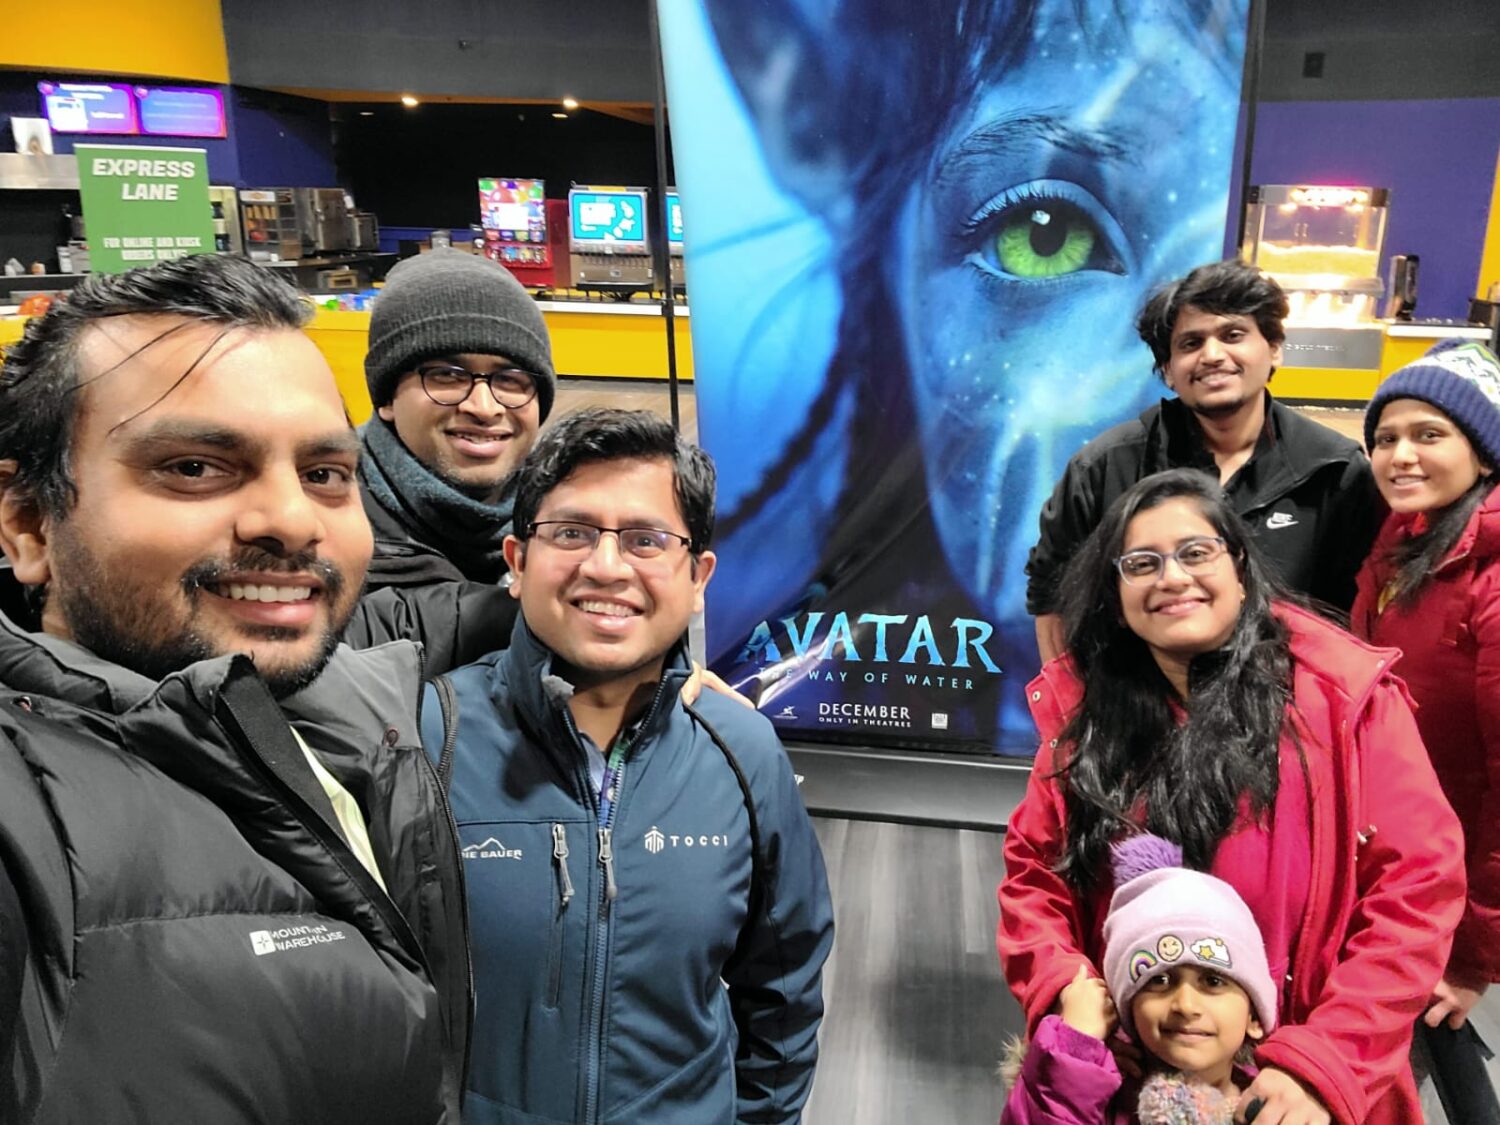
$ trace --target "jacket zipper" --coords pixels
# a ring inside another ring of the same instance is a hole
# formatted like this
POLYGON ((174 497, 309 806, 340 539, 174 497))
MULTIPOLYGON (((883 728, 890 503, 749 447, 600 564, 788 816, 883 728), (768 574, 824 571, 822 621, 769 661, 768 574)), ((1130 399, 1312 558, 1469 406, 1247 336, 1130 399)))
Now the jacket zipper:
POLYGON ((623 790, 625 769, 623 761, 615 775, 616 799, 612 801, 605 822, 598 827, 598 861, 603 873, 602 897, 596 927, 596 950, 594 969, 589 1078, 585 1119, 590 1122, 598 1120, 602 1090, 604 1022, 605 1014, 604 990, 606 971, 606 952, 609 947, 609 934, 612 923, 612 904, 618 896, 613 857, 612 834, 623 790))
POLYGON ((555 1010, 558 1006, 560 998, 560 987, 564 913, 575 892, 570 876, 567 862, 569 854, 565 828, 562 823, 553 823, 552 828, 553 856, 557 863, 559 901, 553 917, 552 936, 549 949, 548 992, 548 1007, 555 1010))
MULTIPOLYGON (((667 690, 668 677, 664 676, 614 777, 616 798, 611 801, 607 817, 602 818, 598 826, 598 862, 603 872, 603 886, 595 929, 594 968, 591 993, 584 1122, 598 1122, 602 1097, 603 1049, 605 1009, 604 986, 607 966, 606 961, 612 917, 611 905, 618 897, 619 891, 615 876, 612 833, 624 796, 625 767, 629 757, 653 722, 667 690)), ((585 767, 579 771, 582 790, 588 797, 596 819, 600 819, 599 795, 595 792, 585 767)), ((563 706, 558 712, 582 757, 582 740, 570 711, 563 706)))

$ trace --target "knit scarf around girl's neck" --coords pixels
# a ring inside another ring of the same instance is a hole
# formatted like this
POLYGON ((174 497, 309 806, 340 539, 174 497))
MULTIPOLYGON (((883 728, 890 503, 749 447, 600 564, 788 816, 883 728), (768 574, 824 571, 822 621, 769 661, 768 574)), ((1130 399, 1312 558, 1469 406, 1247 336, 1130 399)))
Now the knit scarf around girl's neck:
POLYGON ((365 454, 363 465, 364 484, 371 496, 418 540, 443 554, 472 581, 495 582, 505 571, 502 542, 511 529, 514 487, 508 483, 501 497, 492 503, 472 498, 435 475, 408 451, 389 424, 376 414, 361 430, 365 454))

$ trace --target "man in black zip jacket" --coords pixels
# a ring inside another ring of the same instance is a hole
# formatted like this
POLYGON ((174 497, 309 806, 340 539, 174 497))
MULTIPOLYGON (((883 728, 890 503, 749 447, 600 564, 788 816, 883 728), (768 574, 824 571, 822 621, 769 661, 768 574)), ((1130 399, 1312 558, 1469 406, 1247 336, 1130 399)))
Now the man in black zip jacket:
POLYGON ((301 330, 309 312, 291 288, 242 259, 204 255, 112 277, 93 275, 29 327, 0 372, 0 543, 34 630, 0 617, 0 1034, 0 1120, 42 1123, 87 1121, 391 1123, 456 1122, 467 1043, 469 1003, 460 864, 451 819, 414 727, 422 664, 417 647, 403 641, 357 653, 338 641, 355 610, 372 544, 355 479, 359 448, 326 363, 301 330))
POLYGON ((1281 360, 1288 301, 1274 279, 1234 259, 1203 266, 1154 292, 1138 318, 1138 332, 1152 350, 1155 369, 1175 396, 1096 437, 1073 456, 1040 515, 1040 537, 1027 562, 1027 609, 1035 618, 1040 656, 1045 663, 1065 648, 1058 599, 1062 571, 1112 501, 1142 477, 1171 468, 1197 467, 1216 476, 1285 586, 1345 612, 1354 600, 1354 577, 1369 550, 1385 510, 1359 444, 1276 403, 1266 387, 1281 360))

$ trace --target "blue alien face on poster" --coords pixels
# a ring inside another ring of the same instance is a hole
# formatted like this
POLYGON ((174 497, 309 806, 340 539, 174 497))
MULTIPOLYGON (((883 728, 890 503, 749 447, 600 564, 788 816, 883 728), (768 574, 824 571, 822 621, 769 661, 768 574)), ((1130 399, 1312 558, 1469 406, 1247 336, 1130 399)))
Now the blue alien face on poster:
POLYGON ((1122 22, 1113 4, 1097 4, 1082 25, 1069 2, 1039 7, 1022 58, 981 82, 934 146, 925 168, 896 212, 893 252, 885 258, 888 282, 901 315, 902 339, 935 522, 953 574, 985 611, 1010 625, 1022 616, 1022 568, 1035 536, 1038 510, 1071 454, 1104 427, 1137 412, 1159 394, 1133 320, 1149 289, 1219 255, 1238 100, 1238 43, 1222 40, 1233 19, 1211 36, 1185 20, 1182 4, 1141 4, 1122 22))
POLYGON ((1162 393, 1133 322, 1150 289, 1221 255, 1249 0, 1041 0, 1007 3, 990 0, 702 0, 661 9, 678 180, 685 207, 700 433, 720 464, 720 568, 709 604, 710 658, 783 726, 811 730, 821 713, 839 716, 843 735, 1027 749, 1033 736, 1021 691, 1037 667, 1032 621, 1024 614, 1025 559, 1036 538, 1038 511, 1069 458, 1088 438, 1142 410, 1162 393), (859 718, 887 706, 909 710, 909 725, 861 730, 859 718))

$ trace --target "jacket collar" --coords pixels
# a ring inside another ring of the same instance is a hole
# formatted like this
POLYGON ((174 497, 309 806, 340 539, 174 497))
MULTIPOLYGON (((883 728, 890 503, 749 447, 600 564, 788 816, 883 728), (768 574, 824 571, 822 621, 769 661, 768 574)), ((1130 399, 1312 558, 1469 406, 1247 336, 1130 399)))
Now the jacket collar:
MULTIPOLYGON (((1313 612, 1289 603, 1276 603, 1273 612, 1288 628, 1290 649, 1298 674, 1313 674, 1333 684, 1339 692, 1359 705, 1400 655, 1399 651, 1367 644, 1313 612)), ((1084 686, 1071 655, 1066 653, 1048 662, 1028 686, 1028 703, 1043 741, 1057 738, 1083 700, 1084 686)))
MULTIPOLYGON (((153 712, 165 696, 170 708, 178 705, 184 691, 210 712, 216 690, 229 673, 234 655, 196 662, 158 682, 101 658, 79 645, 51 635, 26 632, 0 614, 0 683, 10 690, 31 693, 129 720, 134 713, 153 712)), ((323 731, 348 733, 351 741, 366 741, 378 723, 381 737, 392 738, 386 731, 394 729, 402 744, 416 745, 415 719, 420 678, 420 650, 404 640, 357 652, 341 644, 317 679, 304 690, 279 702, 289 721, 323 731)))
MULTIPOLYGON (((1325 466, 1346 461, 1354 448, 1351 440, 1290 410, 1264 391, 1265 425, 1251 458, 1236 474, 1236 480, 1253 498, 1271 498, 1285 493, 1325 466)), ((1157 429, 1156 449, 1163 460, 1157 468, 1180 466, 1198 467, 1216 473, 1215 462, 1205 443, 1195 416, 1178 398, 1167 398, 1141 415, 1141 420, 1148 430, 1157 429)))
MULTIPOLYGON (((518 614, 509 646, 496 665, 505 669, 504 687, 492 678, 490 691, 498 708, 513 707, 527 725, 538 731, 565 732, 570 740, 576 733, 567 705, 574 686, 553 669, 557 658, 528 628, 523 615, 518 614)), ((652 702, 642 719, 640 734, 642 738, 660 729, 665 723, 691 671, 685 643, 680 640, 666 655, 663 676, 652 702)))

